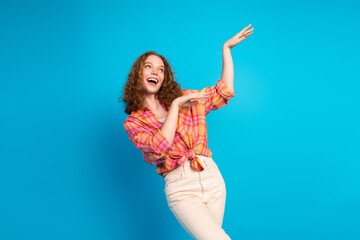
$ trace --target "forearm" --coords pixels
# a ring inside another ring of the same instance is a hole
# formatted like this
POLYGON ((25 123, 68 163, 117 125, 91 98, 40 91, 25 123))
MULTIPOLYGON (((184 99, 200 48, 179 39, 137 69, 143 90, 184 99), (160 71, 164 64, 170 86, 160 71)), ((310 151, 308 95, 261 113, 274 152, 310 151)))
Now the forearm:
POLYGON ((161 126, 161 131, 164 136, 171 145, 172 145, 176 130, 178 119, 179 107, 177 103, 175 102, 173 102, 170 108, 165 121, 162 127, 161 126))
POLYGON ((230 90, 233 92, 234 92, 234 88, 233 84, 234 80, 234 73, 233 62, 231 54, 231 48, 224 44, 222 52, 222 57, 223 63, 222 70, 222 74, 221 78, 222 80, 228 88, 230 90))

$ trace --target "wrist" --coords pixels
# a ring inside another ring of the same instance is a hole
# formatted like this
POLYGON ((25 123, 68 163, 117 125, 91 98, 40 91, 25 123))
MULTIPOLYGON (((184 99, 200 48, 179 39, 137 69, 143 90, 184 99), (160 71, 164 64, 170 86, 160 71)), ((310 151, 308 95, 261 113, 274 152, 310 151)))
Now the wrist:
POLYGON ((227 51, 225 50, 231 50, 231 48, 228 43, 225 43, 223 46, 223 50, 227 51))
POLYGON ((179 107, 180 107, 178 102, 176 99, 172 101, 174 102, 171 103, 171 107, 169 107, 175 109, 179 109, 179 107))

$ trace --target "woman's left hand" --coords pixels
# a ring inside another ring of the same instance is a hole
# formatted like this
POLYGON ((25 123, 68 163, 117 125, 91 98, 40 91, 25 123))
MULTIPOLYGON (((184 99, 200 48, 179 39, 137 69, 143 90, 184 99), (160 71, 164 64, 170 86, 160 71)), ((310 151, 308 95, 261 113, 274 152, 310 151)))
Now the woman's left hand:
POLYGON ((251 24, 250 24, 242 30, 233 37, 227 41, 224 45, 224 47, 229 47, 227 48, 231 49, 239 43, 244 40, 250 35, 253 33, 254 28, 253 28, 249 30, 246 29, 250 28, 251 24))

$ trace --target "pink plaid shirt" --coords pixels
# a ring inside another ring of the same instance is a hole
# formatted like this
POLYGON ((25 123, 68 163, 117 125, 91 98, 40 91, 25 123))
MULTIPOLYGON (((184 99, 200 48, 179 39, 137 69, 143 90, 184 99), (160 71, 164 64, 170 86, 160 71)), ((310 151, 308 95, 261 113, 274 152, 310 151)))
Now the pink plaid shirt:
POLYGON ((156 172, 163 177, 169 172, 179 166, 184 164, 187 159, 191 159, 191 166, 197 171, 201 171, 204 169, 199 159, 195 154, 211 157, 212 153, 207 146, 207 129, 205 117, 211 110, 215 110, 225 106, 235 93, 228 89, 220 78, 215 86, 205 88, 200 91, 187 89, 183 90, 184 94, 188 94, 198 92, 206 92, 211 93, 207 99, 199 100, 199 103, 187 108, 182 108, 179 110, 178 121, 175 136, 172 144, 170 144, 160 131, 163 124, 150 109, 146 108, 134 111, 126 119, 124 123, 124 127, 130 139, 137 148, 141 150, 145 161, 152 165, 157 165, 156 172))

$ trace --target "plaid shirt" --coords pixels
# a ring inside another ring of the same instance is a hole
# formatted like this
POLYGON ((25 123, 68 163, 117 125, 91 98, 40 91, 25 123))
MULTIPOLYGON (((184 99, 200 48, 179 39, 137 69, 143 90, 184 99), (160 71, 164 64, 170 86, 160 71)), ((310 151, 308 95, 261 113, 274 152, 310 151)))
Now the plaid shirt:
POLYGON ((191 159, 191 167, 197 171, 201 171, 204 169, 199 159, 196 154, 211 157, 212 153, 207 146, 207 129, 205 117, 211 110, 215 110, 225 106, 235 93, 229 90, 220 78, 215 86, 205 88, 200 91, 187 89, 183 90, 184 95, 197 92, 206 92, 211 93, 207 99, 199 100, 198 104, 185 108, 180 108, 178 118, 178 122, 172 146, 167 140, 161 132, 162 124, 150 109, 146 108, 134 111, 126 119, 124 123, 124 127, 130 139, 138 149, 142 150, 143 156, 145 161, 152 165, 157 165, 156 171, 160 175, 164 177, 167 173, 179 166, 184 164, 187 159, 191 159))

